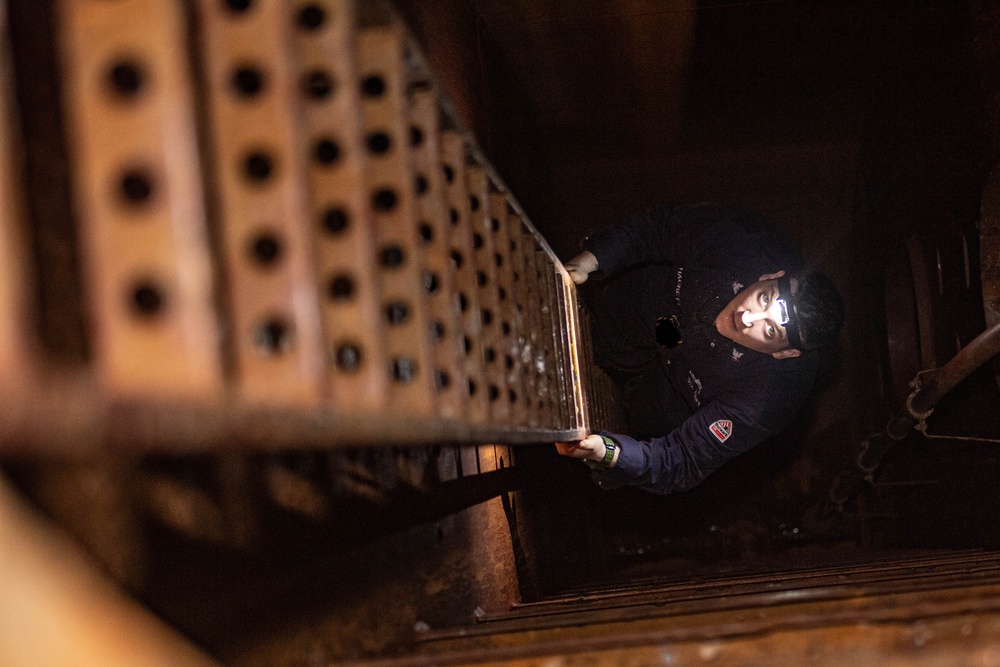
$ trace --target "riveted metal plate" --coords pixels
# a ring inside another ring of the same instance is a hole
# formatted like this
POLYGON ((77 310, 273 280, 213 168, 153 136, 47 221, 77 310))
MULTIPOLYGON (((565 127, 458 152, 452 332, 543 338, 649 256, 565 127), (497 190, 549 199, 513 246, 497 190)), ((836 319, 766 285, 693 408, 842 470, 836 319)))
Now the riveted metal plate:
POLYGON ((376 257, 373 220, 365 192, 365 158, 361 122, 361 96, 355 46, 357 31, 354 0, 319 0, 312 3, 313 14, 322 19, 317 25, 300 26, 294 33, 296 95, 301 101, 302 117, 299 143, 313 156, 305 165, 308 184, 308 224, 315 249, 319 279, 318 289, 326 372, 331 404, 341 410, 384 408, 387 404, 389 381, 376 275, 376 257))
POLYGON ((366 154, 366 189, 374 218, 383 323, 389 363, 390 397, 396 409, 407 413, 429 415, 434 413, 433 373, 428 339, 429 325, 425 292, 420 284, 424 268, 422 250, 417 241, 416 210, 409 150, 409 123, 406 117, 405 80, 403 66, 403 35, 398 26, 363 29, 359 34, 358 56, 362 90, 362 117, 366 154))
POLYGON ((69 147, 75 163, 73 193, 81 234, 88 314, 93 333, 95 371, 103 387, 113 396, 209 401, 221 398, 222 378, 204 202, 199 165, 192 83, 185 61, 176 56, 186 50, 187 28, 180 4, 126 0, 112 4, 63 0, 59 6, 69 147))
POLYGON ((321 159, 318 154, 303 155, 295 120, 300 116, 292 44, 292 18, 285 1, 267 0, 244 4, 199 0, 197 4, 209 115, 208 124, 214 173, 211 183, 217 195, 217 211, 225 290, 225 307, 231 323, 230 339, 237 390, 241 399, 256 405, 313 406, 322 402, 325 376, 305 169, 305 159, 321 159))

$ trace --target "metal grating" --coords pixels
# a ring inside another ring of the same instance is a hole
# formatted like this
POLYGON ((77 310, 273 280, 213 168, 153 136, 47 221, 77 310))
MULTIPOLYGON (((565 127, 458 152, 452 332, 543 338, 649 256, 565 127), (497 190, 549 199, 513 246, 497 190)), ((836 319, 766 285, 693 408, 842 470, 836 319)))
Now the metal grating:
POLYGON ((320 27, 295 30, 295 48, 298 56, 296 73, 303 114, 302 142, 314 150, 314 158, 308 162, 309 196, 309 220, 316 256, 326 373, 330 404, 358 410, 382 409, 387 405, 389 380, 385 368, 385 343, 379 319, 374 229, 365 191, 360 88, 345 83, 359 80, 354 45, 354 2, 350 0, 330 0, 314 4, 327 18, 320 27))
POLYGON ((212 306, 212 285, 204 201, 199 170, 192 83, 177 53, 184 51, 185 29, 181 8, 173 3, 151 3, 135 0, 111 4, 66 0, 58 4, 63 51, 65 103, 71 159, 75 167, 73 193, 79 228, 90 323, 94 330, 93 369, 102 390, 117 396, 205 401, 221 398, 222 376, 216 332, 218 325, 212 306), (133 26, 128 32, 117 29, 121 25, 133 26))
POLYGON ((224 294, 231 325, 229 340, 234 363, 235 388, 241 400, 260 405, 317 406, 322 398, 322 356, 316 282, 308 220, 305 157, 300 146, 290 16, 285 2, 231 3, 201 0, 197 4, 209 116, 207 125, 213 166, 211 182, 217 198, 217 222, 221 244, 220 261, 226 281, 224 294), (270 242, 278 253, 268 259, 262 248, 270 242))
POLYGON ((456 268, 450 254, 450 232, 444 195, 444 178, 441 160, 441 134, 438 127, 439 111, 435 96, 431 90, 418 90, 412 94, 410 140, 413 146, 414 186, 417 194, 418 216, 418 229, 425 265, 420 284, 427 294, 430 319, 428 329, 434 366, 434 381, 440 416, 447 418, 463 418, 468 412, 468 369, 463 361, 464 346, 458 307, 456 303, 456 268))
MULTIPOLYGON (((575 439, 586 431, 599 386, 590 376, 574 285, 452 110, 418 48, 390 6, 374 0, 318 0, 303 5, 267 0, 250 3, 123 0, 115 4, 62 0, 56 6, 57 44, 63 65, 63 113, 88 323, 87 358, 56 363, 25 335, 2 350, 46 371, 42 383, 21 382, 0 397, 0 411, 11 404, 34 406, 21 418, 0 423, 0 450, 48 448, 56 434, 74 433, 75 447, 191 451, 224 448, 511 443, 575 439), (35 401, 43 385, 47 400, 35 401)), ((43 261, 23 251, 2 266, 3 340, 22 331, 34 298, 17 263, 43 261)), ((0 235, 17 235, 19 191, 6 149, 0 177, 0 235)), ((511 464, 505 447, 461 448, 452 456, 458 468, 498 468, 511 464)), ((5 77, 1 140, 7 147, 18 132, 8 112, 16 100, 5 77)))

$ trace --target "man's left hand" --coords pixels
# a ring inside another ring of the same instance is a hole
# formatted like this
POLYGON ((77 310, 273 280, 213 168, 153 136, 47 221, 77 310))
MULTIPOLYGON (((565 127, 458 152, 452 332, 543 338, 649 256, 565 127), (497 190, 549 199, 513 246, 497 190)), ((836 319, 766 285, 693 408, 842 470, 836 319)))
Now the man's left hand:
POLYGON ((598 261, 596 256, 590 251, 585 251, 564 264, 564 266, 573 282, 578 285, 582 284, 587 281, 589 274, 598 270, 598 261))

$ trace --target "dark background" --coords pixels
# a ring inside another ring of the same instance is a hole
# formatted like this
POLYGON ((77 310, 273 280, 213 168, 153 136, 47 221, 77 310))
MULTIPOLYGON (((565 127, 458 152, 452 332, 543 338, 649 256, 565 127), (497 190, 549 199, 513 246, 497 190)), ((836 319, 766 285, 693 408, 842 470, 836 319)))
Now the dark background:
MULTIPOLYGON (((112 494, 97 494, 100 512, 86 502, 92 478, 76 471, 58 499, 87 521, 108 551, 151 564, 140 598, 198 642, 234 664, 286 664, 259 647, 269 644, 291 664, 410 650, 416 620, 432 628, 468 622, 481 601, 466 580, 514 553, 523 600, 615 583, 751 571, 777 572, 841 562, 870 563, 913 552, 1000 548, 999 444, 970 438, 1000 438, 996 380, 986 367, 939 404, 929 423, 930 432, 966 438, 932 441, 914 434, 891 450, 868 481, 854 465, 862 444, 901 407, 917 371, 941 365, 985 328, 980 273, 980 239, 986 246, 981 205, 1000 198, 995 182, 1000 116, 1000 9, 992 2, 848 2, 793 0, 396 0, 453 103, 532 220, 563 260, 573 257, 586 233, 641 208, 665 202, 729 201, 756 208, 787 230, 840 285, 848 303, 848 320, 837 345, 827 351, 809 404, 785 432, 730 463, 693 491, 660 497, 628 489, 604 494, 591 483, 582 464, 556 456, 551 444, 517 447, 514 471, 527 476, 513 511, 485 530, 486 503, 434 507, 393 476, 409 451, 357 450, 343 455, 359 469, 374 468, 391 493, 357 496, 342 494, 324 522, 278 510, 262 516, 264 538, 250 550, 202 543, 157 524, 143 534, 116 532, 134 519, 116 494, 152 468, 212 489, 228 466, 299 471, 304 477, 329 471, 308 453, 268 458, 145 461, 142 468, 112 467, 95 475, 112 494), (928 329, 919 347, 915 284, 927 283, 928 329)), ((37 243, 49 261, 38 281, 55 323, 41 322, 46 346, 83 363, 85 336, 59 322, 82 322, 62 136, 45 135, 61 123, 51 27, 41 21, 55 5, 27 0, 9 4, 18 90, 30 157, 26 172, 37 229, 37 243)), ((1000 258, 1000 248, 983 247, 985 257, 1000 258)), ((1000 203, 992 220, 1000 230, 1000 203)))
MULTIPOLYGON (((848 301, 848 321, 837 346, 828 352, 810 404, 786 432, 731 463, 694 491, 663 498, 626 491, 603 495, 546 451, 524 450, 520 459, 549 478, 567 477, 564 497, 548 487, 534 499, 540 544, 553 525, 578 527, 575 538, 564 528, 553 541, 551 558, 573 574, 554 575, 553 588, 575 579, 574 564, 593 573, 635 566, 676 572, 699 567, 763 567, 804 558, 830 560, 861 550, 996 547, 998 503, 991 489, 998 469, 994 443, 908 439, 888 455, 874 480, 831 502, 831 490, 853 465, 860 443, 901 406, 913 375, 921 368, 913 291, 913 272, 924 272, 933 289, 935 365, 943 363, 985 328, 979 284, 978 221, 985 180, 996 161, 997 11, 985 3, 942 2, 676 1, 444 0, 400 3, 456 105, 533 221, 564 260, 576 255, 579 240, 593 228, 612 223, 633 210, 664 202, 730 201, 764 212, 798 239, 807 255, 837 279, 848 301)), ((987 368, 943 404, 931 421, 932 433, 995 436, 996 386, 987 368)))

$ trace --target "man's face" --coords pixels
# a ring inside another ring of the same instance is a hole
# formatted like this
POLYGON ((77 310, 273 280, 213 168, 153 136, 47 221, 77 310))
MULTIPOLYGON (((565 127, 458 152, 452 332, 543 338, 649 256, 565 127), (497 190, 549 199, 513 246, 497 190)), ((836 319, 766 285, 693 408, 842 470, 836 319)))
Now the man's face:
MULTIPOLYGON (((797 349, 792 349, 788 341, 785 327, 781 325, 781 310, 777 301, 779 297, 778 283, 777 279, 784 275, 784 270, 776 273, 761 276, 759 281, 751 285, 738 294, 723 309, 715 320, 716 328, 721 334, 747 348, 771 355, 778 359, 797 357, 801 352, 797 349)), ((792 286, 793 293, 797 287, 797 283, 793 279, 792 286)))

